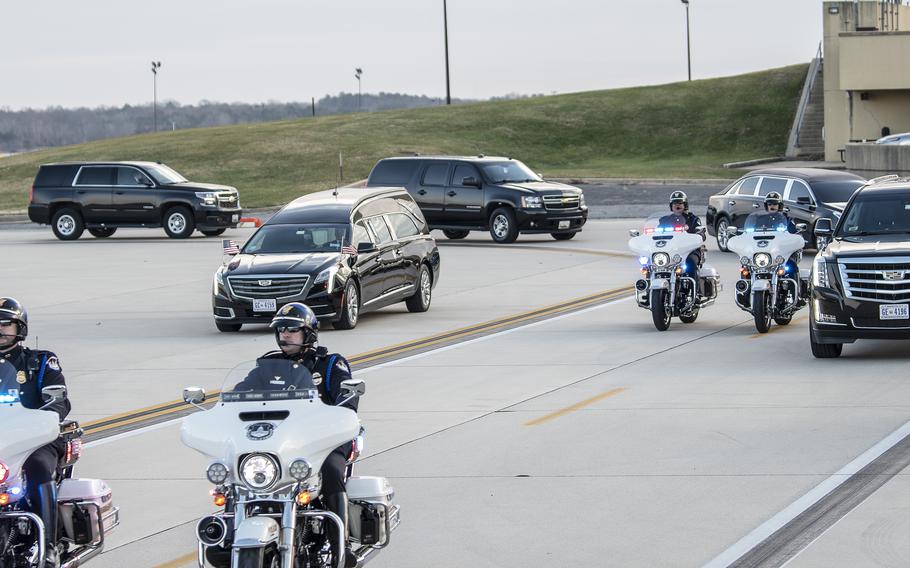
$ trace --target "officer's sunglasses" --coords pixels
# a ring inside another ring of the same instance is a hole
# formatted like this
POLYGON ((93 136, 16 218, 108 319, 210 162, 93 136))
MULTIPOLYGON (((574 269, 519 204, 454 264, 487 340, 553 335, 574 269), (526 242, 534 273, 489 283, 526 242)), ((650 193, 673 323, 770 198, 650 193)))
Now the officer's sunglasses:
POLYGON ((294 333, 298 332, 302 330, 302 327, 297 326, 299 327, 281 326, 283 327, 278 327, 276 328, 279 333, 294 333))
POLYGON ((16 324, 16 322, 11 320, 0 320, 0 326, 7 326, 16 324))

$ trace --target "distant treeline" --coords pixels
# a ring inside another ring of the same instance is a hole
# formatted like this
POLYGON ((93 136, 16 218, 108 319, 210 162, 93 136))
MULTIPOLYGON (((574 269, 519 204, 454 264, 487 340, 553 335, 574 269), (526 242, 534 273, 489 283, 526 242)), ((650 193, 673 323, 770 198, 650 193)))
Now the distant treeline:
MULTIPOLYGON (((0 152, 18 152, 41 148, 76 144, 94 140, 152 132, 155 128, 152 104, 133 106, 65 109, 60 107, 20 110, 0 109, 0 152)), ((312 102, 295 102, 289 103, 271 102, 255 104, 202 101, 197 105, 184 105, 171 101, 158 104, 158 130, 167 130, 275 121, 312 117, 312 102)), ((395 93, 363 94, 359 101, 356 93, 340 93, 320 98, 315 104, 316 116, 395 109, 435 106, 445 104, 443 99, 395 93)), ((468 102, 463 99, 452 102, 468 102)))

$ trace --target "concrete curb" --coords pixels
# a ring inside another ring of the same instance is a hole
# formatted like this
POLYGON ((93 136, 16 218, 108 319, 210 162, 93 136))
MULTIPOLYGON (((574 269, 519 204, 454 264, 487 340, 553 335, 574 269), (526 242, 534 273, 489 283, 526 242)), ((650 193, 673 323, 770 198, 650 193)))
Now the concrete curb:
POLYGON ((732 169, 764 164, 785 161, 788 159, 782 156, 777 157, 772 157, 749 160, 737 162, 726 163, 721 166, 725 168, 732 169))

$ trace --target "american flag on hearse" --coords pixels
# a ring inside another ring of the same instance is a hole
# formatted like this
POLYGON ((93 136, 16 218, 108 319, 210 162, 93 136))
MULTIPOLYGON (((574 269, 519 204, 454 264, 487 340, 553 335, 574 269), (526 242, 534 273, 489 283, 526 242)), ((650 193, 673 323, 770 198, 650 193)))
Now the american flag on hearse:
POLYGON ((228 255, 233 255, 241 253, 239 247, 236 242, 237 241, 224 239, 222 242, 223 250, 223 254, 228 255))
POLYGON ((343 246, 341 249, 341 253, 350 255, 354 256, 358 256, 357 249, 351 246, 343 246))

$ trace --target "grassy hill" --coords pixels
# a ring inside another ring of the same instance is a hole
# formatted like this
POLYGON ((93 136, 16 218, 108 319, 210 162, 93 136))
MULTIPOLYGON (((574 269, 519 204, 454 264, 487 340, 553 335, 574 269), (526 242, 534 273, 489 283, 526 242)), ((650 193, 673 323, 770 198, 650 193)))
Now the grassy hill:
POLYGON ((338 152, 344 154, 345 182, 364 178, 379 157, 403 154, 478 154, 514 156, 548 177, 736 177, 736 173, 719 167, 724 162, 783 154, 807 65, 797 65, 739 76, 662 85, 430 108, 365 113, 259 124, 162 132, 32 152, 0 159, 0 211, 23 210, 27 204, 27 192, 39 164, 64 160, 154 160, 166 163, 193 180, 238 186, 244 207, 281 204, 301 194, 330 187, 338 177, 338 152))

